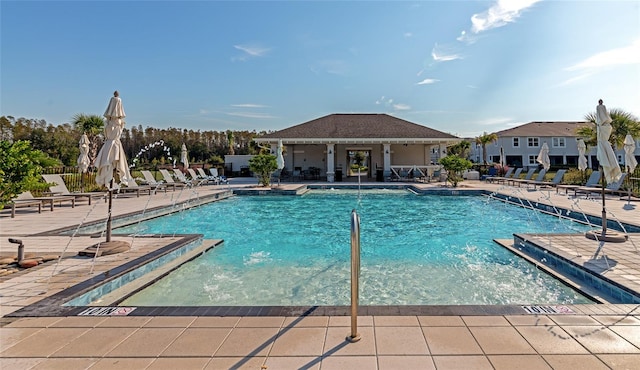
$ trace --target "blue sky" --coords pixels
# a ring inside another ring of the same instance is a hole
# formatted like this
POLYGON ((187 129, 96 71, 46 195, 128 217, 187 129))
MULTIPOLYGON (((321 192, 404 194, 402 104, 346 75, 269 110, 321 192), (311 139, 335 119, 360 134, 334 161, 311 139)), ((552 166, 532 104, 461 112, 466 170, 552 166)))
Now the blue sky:
POLYGON ((127 116, 127 124, 163 128, 174 127, 198 130, 278 130, 332 113, 385 113, 462 137, 472 137, 533 121, 576 121, 593 111, 600 97, 609 108, 621 108, 640 117, 640 1, 562 1, 558 0, 454 1, 0 1, 1 30, 0 115, 41 119, 56 125, 68 122, 75 113, 102 114, 114 90, 119 89, 127 116))

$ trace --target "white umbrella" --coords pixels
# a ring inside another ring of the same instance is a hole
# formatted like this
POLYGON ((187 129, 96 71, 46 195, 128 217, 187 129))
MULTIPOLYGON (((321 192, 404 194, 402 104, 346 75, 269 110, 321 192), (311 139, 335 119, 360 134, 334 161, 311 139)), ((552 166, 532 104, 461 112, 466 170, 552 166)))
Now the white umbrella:
POLYGON ((612 130, 611 124, 612 120, 607 111, 605 105, 600 103, 597 107, 596 115, 597 133, 597 158, 600 164, 603 168, 604 175, 608 184, 618 180, 622 173, 614 151, 609 141, 612 130))
POLYGON ((188 168, 189 168, 188 155, 188 151, 186 146, 183 142, 181 150, 181 160, 180 158, 181 163, 183 163, 185 169, 188 168))
POLYGON ((277 169, 281 170, 284 168, 285 164, 283 155, 283 151, 284 149, 282 140, 279 140, 278 143, 276 160, 277 162, 277 169))
POLYGON ((86 134, 83 133, 80 139, 79 144, 80 154, 77 160, 77 162, 80 172, 83 173, 87 172, 90 165, 89 152, 89 148, 90 142, 86 134))
POLYGON ((581 171, 585 171, 588 166, 588 164, 587 159, 585 155, 586 151, 586 145, 582 139, 578 139, 578 151, 579 155, 578 162, 578 169, 581 171))
MULTIPOLYGON (((597 141, 597 158, 602 169, 601 174, 606 179, 607 183, 618 181, 622 173, 615 154, 609 140, 612 130, 611 124, 612 120, 602 100, 599 100, 599 104, 596 109, 597 141)), ((602 188, 602 231, 589 231, 585 234, 587 238, 603 242, 623 242, 627 240, 626 234, 622 234, 614 231, 607 231, 607 221, 605 193, 605 187, 603 183, 602 188)), ((594 256, 597 255, 603 244, 600 245, 594 256)))
POLYGON ((120 140, 125 123, 123 119, 125 115, 121 100, 117 91, 116 91, 110 101, 104 115, 107 119, 107 123, 105 127, 105 141, 98 154, 96 159, 95 164, 98 169, 96 180, 98 184, 104 185, 111 189, 115 171, 119 174, 120 182, 127 185, 131 178, 125 153, 120 140))
POLYGON ((624 141, 625 163, 625 167, 627 167, 629 173, 634 172, 636 167, 638 163, 634 155, 636 148, 635 142, 633 138, 630 134, 627 134, 624 141))
POLYGON ((111 222, 112 194, 114 187, 114 171, 119 174, 120 183, 127 185, 132 180, 127 163, 126 155, 122 146, 120 139, 125 123, 123 120, 125 114, 121 100, 117 91, 115 91, 104 114, 107 120, 105 128, 105 141, 98 154, 95 164, 98 168, 98 172, 96 178, 96 183, 109 187, 109 209, 107 222, 106 241, 111 243, 111 222))
POLYGON ((549 151, 548 145, 545 141, 542 146, 538 156, 536 159, 537 162, 543 165, 544 170, 549 170, 550 166, 549 151))

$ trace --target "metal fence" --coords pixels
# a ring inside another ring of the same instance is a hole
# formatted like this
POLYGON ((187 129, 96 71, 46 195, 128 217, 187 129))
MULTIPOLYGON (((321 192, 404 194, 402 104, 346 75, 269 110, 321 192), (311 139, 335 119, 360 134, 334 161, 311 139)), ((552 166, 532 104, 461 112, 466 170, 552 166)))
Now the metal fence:
MULTIPOLYGON (((44 174, 62 174, 65 184, 70 191, 90 191, 97 190, 100 188, 95 182, 96 173, 91 169, 85 173, 80 173, 78 166, 68 166, 64 167, 50 167, 42 169, 44 174)), ((631 193, 636 197, 640 197, 640 166, 638 166, 633 173, 628 174, 627 179, 623 186, 626 190, 631 189, 631 193)), ((152 172, 157 179, 162 177, 157 175, 157 170, 152 170, 152 172)), ((136 176, 136 171, 132 171, 132 176, 136 176)))

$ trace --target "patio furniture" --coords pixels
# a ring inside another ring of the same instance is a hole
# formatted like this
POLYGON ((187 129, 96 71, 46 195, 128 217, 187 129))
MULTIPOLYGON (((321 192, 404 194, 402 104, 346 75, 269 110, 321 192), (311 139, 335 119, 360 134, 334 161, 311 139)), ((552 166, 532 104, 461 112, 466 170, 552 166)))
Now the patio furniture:
POLYGON ((535 181, 527 183, 530 184, 534 186, 534 190, 535 190, 537 186, 544 187, 554 187, 558 185, 562 180, 564 176, 567 171, 566 169, 561 169, 556 172, 556 173, 554 177, 551 181, 535 181))
POLYGON ((536 168, 532 168, 527 171, 527 172, 524 178, 523 179, 517 178, 515 178, 507 179, 507 185, 510 185, 515 186, 515 183, 518 183, 524 181, 530 181, 534 174, 535 174, 536 168))
POLYGON ((175 189, 176 187, 180 187, 182 188, 191 184, 188 184, 184 182, 179 181, 175 181, 170 173, 165 169, 161 169, 159 170, 163 177, 164 182, 169 186, 171 186, 175 189))
POLYGON ((91 205, 94 198, 98 199, 103 198, 107 201, 106 192, 70 192, 61 176, 57 174, 44 174, 40 176, 42 176, 45 181, 50 184, 52 183, 55 185, 50 185, 49 188, 51 194, 58 195, 72 196, 77 199, 80 198, 85 198, 88 200, 88 204, 91 205))
POLYGON ((522 168, 518 168, 514 174, 514 169, 513 167, 508 169, 504 176, 498 176, 488 177, 486 181, 491 183, 496 182, 504 182, 509 179, 512 178, 519 178, 520 173, 522 172, 522 168))
MULTIPOLYGON (((587 187, 593 187, 598 184, 598 183, 600 179, 600 172, 598 171, 593 171, 584 186, 587 187)), ((556 193, 558 193, 560 189, 564 189, 566 195, 567 193, 568 195, 569 190, 574 190, 582 186, 583 185, 567 184, 558 184, 556 187, 556 193)))
POLYGON ((44 204, 49 204, 51 212, 54 210, 54 203, 62 204, 64 202, 70 202, 73 209, 75 206, 75 202, 76 198, 74 196, 62 195, 54 195, 42 197, 34 197, 30 191, 25 191, 19 195, 14 199, 17 201, 40 201, 44 204))
POLYGON ((12 207, 11 208, 11 218, 15 218, 16 208, 30 207, 34 206, 38 206, 38 213, 41 213, 42 209, 43 201, 41 200, 30 200, 26 199, 22 200, 18 199, 13 199, 7 204, 12 207))
MULTIPOLYGON (((622 173, 620 177, 617 181, 610 183, 604 188, 604 192, 607 194, 621 194, 624 192, 620 188, 626 177, 628 173, 622 173)), ((574 190, 574 195, 578 197, 578 194, 586 194, 587 199, 591 193, 601 193, 603 189, 598 186, 594 186, 592 187, 579 187, 574 190)))

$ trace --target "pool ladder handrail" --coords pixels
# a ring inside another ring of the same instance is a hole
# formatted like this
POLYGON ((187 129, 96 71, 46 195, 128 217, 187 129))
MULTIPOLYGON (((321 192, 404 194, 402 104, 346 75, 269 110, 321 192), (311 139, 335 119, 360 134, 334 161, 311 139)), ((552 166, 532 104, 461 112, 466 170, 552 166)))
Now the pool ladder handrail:
POLYGON ((351 334, 346 339, 350 342, 355 342, 360 341, 361 337, 357 329, 357 323, 359 292, 360 260, 360 218, 355 209, 353 209, 351 215, 351 334))

